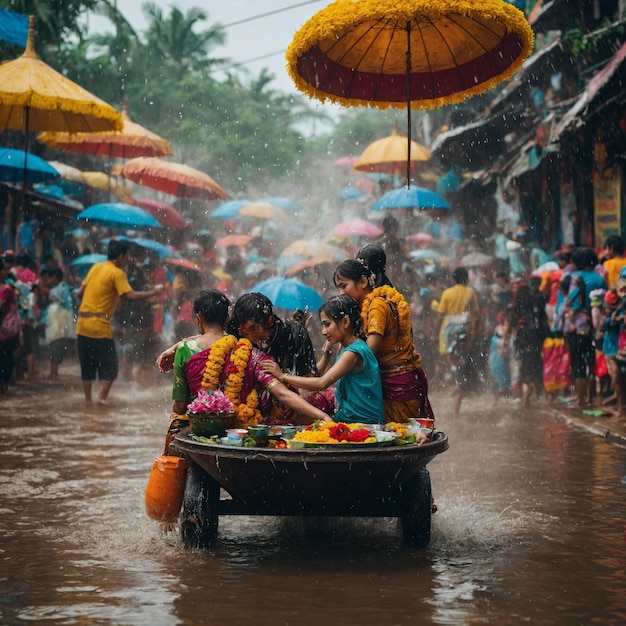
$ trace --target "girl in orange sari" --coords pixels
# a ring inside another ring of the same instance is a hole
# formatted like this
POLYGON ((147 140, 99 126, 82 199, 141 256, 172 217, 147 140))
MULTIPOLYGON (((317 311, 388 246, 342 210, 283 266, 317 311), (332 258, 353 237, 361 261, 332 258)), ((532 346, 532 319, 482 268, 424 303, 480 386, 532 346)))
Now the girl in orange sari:
POLYGON ((382 382, 386 422, 406 422, 411 418, 421 417, 434 419, 434 415, 428 396, 428 382, 421 365, 421 356, 415 351, 409 306, 401 293, 394 289, 385 273, 386 256, 382 248, 372 244, 359 252, 359 258, 342 262, 335 270, 334 281, 340 292, 352 296, 360 305, 368 344, 378 358, 382 382))

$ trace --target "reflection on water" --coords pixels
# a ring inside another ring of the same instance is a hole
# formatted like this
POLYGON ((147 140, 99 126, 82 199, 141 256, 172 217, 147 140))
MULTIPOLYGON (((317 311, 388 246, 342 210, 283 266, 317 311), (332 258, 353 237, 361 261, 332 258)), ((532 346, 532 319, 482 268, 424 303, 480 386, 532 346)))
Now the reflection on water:
POLYGON ((498 624, 625 624, 626 490, 620 479, 626 472, 626 451, 557 423, 545 414, 527 414, 512 405, 482 408, 455 421, 445 420, 445 398, 436 398, 440 427, 450 435, 450 450, 436 458, 429 467, 439 511, 433 518, 433 538, 428 550, 403 550, 396 519, 294 519, 259 517, 221 518, 219 546, 206 552, 184 550, 176 533, 165 534, 144 513, 143 492, 153 458, 161 452, 169 405, 167 384, 147 390, 114 388, 115 408, 83 410, 80 388, 44 387, 38 396, 21 388, 3 406, 0 430, 5 446, 0 461, 0 623, 101 624, 317 624, 324 619, 344 625, 493 623, 498 624))

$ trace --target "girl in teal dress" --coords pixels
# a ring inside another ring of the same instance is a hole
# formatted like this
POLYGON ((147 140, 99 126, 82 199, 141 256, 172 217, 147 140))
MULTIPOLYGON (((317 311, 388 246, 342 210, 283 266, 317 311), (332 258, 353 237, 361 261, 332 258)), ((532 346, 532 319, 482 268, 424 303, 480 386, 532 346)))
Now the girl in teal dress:
POLYGON ((335 422, 384 423, 384 412, 381 381, 377 358, 364 340, 363 324, 358 303, 351 296, 340 295, 327 300, 319 310, 319 316, 322 327, 322 333, 326 340, 324 355, 317 365, 320 377, 302 377, 282 372, 277 364, 269 361, 261 364, 261 368, 272 374, 282 382, 298 388, 310 391, 322 391, 335 384, 336 411, 333 417, 335 422), (341 345, 334 364, 330 366, 331 346, 341 345))

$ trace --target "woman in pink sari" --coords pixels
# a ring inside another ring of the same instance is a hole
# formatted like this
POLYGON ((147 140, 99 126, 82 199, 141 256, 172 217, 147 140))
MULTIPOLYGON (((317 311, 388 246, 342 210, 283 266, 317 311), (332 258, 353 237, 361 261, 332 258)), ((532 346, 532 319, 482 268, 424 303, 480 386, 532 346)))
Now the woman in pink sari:
MULTIPOLYGON (((173 362, 175 378, 172 391, 173 403, 168 435, 172 436, 188 423, 187 406, 197 395, 200 388, 215 389, 224 389, 227 395, 237 389, 236 397, 230 399, 235 402, 242 425, 259 422, 267 417, 272 406, 271 397, 312 421, 322 419, 328 419, 328 415, 312 405, 273 376, 262 371, 260 363, 271 358, 251 345, 270 336, 274 322, 270 303, 269 312, 263 296, 252 308, 248 300, 256 294, 248 294, 239 299, 234 307, 230 327, 238 335, 226 334, 224 330, 230 304, 228 298, 220 291, 214 289, 199 292, 193 303, 194 319, 200 334, 177 343, 173 362)), ((167 351, 160 356, 157 364, 162 372, 171 369, 171 352, 167 351)))

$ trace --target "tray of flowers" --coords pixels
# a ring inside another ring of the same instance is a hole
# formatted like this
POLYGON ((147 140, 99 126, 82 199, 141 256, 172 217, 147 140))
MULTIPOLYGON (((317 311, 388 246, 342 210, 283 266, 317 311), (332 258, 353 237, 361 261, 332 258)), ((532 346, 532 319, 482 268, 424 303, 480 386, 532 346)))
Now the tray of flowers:
POLYGON ((392 445, 396 437, 396 433, 383 431, 362 423, 337 423, 330 421, 319 421, 296 433, 294 437, 288 442, 290 448, 332 448, 340 445, 342 449, 349 448, 375 447, 392 445))
POLYGON ((234 428, 237 424, 237 417, 234 404, 221 390, 209 391, 201 388, 198 395, 188 406, 188 414, 191 433, 201 437, 224 436, 227 429, 234 428))

